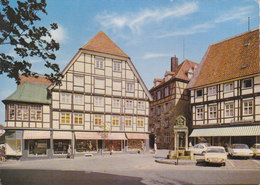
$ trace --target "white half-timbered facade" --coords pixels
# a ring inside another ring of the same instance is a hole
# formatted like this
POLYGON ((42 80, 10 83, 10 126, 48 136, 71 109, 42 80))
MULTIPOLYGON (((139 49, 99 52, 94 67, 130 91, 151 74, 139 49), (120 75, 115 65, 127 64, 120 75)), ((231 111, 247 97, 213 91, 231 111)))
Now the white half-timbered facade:
POLYGON ((191 93, 192 117, 192 123, 193 131, 190 137, 195 138, 193 142, 207 142, 213 145, 221 145, 226 146, 235 143, 244 143, 250 146, 260 141, 260 85, 259 50, 259 28, 228 39, 210 46, 203 59, 199 67, 198 72, 188 86, 189 86, 191 93))
MULTIPOLYGON (((130 59, 102 30, 81 48, 65 68, 62 72, 64 76, 62 80, 62 86, 56 86, 50 85, 44 90, 48 91, 48 99, 46 96, 46 105, 42 104, 30 105, 28 115, 31 118, 26 121, 17 121, 19 110, 15 110, 16 114, 12 121, 12 106, 18 108, 24 104, 16 102, 11 98, 4 99, 7 109, 6 118, 6 131, 18 129, 19 128, 22 140, 21 145, 24 156, 39 155, 53 156, 67 153, 67 150, 70 144, 75 154, 90 152, 96 153, 113 150, 118 152, 127 151, 134 149, 143 149, 148 146, 149 137, 148 130, 149 101, 151 97, 145 85, 130 59), (41 115, 35 118, 38 122, 32 121, 32 106, 36 109, 41 107, 41 115), (32 151, 40 144, 44 148, 45 152, 32 151)), ((21 87, 27 83, 25 82, 21 87)))

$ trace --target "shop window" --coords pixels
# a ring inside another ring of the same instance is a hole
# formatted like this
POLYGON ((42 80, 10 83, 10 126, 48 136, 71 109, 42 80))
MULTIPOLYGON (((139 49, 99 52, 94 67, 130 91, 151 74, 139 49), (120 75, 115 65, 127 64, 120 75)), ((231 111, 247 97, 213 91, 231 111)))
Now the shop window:
POLYGON ((69 140, 56 140, 52 141, 54 142, 54 154, 67 154, 69 145, 71 144, 71 141, 69 140))
POLYGON ((14 120, 15 118, 15 105, 13 104, 9 104, 8 109, 8 116, 9 120, 14 120))
POLYGON ((228 92, 233 91, 234 87, 233 86, 233 82, 229 83, 224 84, 224 92, 228 92))
POLYGON ((33 155, 38 156, 43 155, 47 155, 47 147, 48 145, 47 140, 28 140, 29 155, 33 155))
POLYGON ((243 88, 251 88, 252 86, 252 79, 245 79, 247 80, 243 80, 243 88))
POLYGON ((119 62, 114 62, 113 65, 113 70, 116 71, 121 71, 121 63, 119 62))
POLYGON ((234 115, 234 103, 228 103, 230 104, 225 104, 225 113, 226 117, 233 117, 234 115))
POLYGON ((121 104, 121 100, 119 99, 113 99, 112 104, 113 107, 116 108, 120 108, 121 104))
POLYGON ((134 150, 138 149, 141 150, 142 148, 142 146, 143 140, 139 139, 129 139, 128 142, 128 148, 126 149, 130 150, 134 150))
POLYGON ((76 76, 75 74, 74 79, 74 85, 79 86, 83 86, 84 84, 84 76, 76 76))
POLYGON ((197 108, 196 109, 196 120, 202 120, 203 118, 203 108, 201 107, 197 108))
POLYGON ((73 114, 74 118, 74 124, 77 124, 82 125, 83 123, 83 114, 79 113, 75 113, 73 114))
POLYGON ((61 103, 65 103, 70 104, 71 102, 71 94, 67 93, 61 93, 61 103))
POLYGON ((99 126, 103 125, 102 124, 102 115, 95 115, 94 121, 94 125, 99 126))
POLYGON ((217 106, 210 106, 209 109, 209 118, 212 119, 216 119, 217 117, 217 106))
POLYGON ((137 127, 144 127, 144 118, 137 118, 137 127))
POLYGON ((71 122, 71 113, 61 113, 61 124, 70 124, 71 122))
POLYGON ((41 121, 42 119, 42 106, 40 105, 31 105, 30 110, 30 120, 33 121, 41 121))
POLYGON ((114 149, 114 151, 121 151, 122 149, 122 141, 120 140, 104 140, 104 151, 111 151, 112 145, 114 149))
POLYGON ((248 101, 244 101, 243 104, 243 115, 252 115, 253 113, 253 100, 246 100, 248 101))
POLYGON ((126 91, 131 92, 135 91, 134 90, 134 84, 132 83, 126 83, 126 91))
POLYGON ((29 106, 27 105, 17 105, 17 120, 29 120, 29 106))
POLYGON ((74 104, 76 104, 83 105, 84 103, 84 95, 78 94, 74 94, 74 104))
POLYGON ((75 145, 77 153, 78 152, 96 152, 98 147, 97 146, 97 140, 76 140, 75 145))
POLYGON ((120 124, 120 120, 119 122, 120 118, 119 116, 112 116, 112 126, 119 126, 120 124))
POLYGON ((131 127, 132 125, 132 118, 130 117, 126 117, 125 120, 125 126, 127 127, 131 127))

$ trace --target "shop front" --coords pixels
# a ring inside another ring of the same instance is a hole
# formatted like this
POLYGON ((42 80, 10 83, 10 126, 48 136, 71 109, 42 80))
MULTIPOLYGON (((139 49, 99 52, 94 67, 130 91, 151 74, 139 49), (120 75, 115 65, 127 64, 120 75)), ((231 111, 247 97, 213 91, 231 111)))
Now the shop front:
POLYGON ((26 158, 27 157, 51 157, 52 153, 50 146, 50 131, 43 131, 25 130, 23 134, 24 146, 23 154, 22 156, 26 158))
POLYGON ((54 131, 53 134, 53 145, 54 155, 62 155, 67 154, 69 146, 71 146, 73 137, 72 132, 64 131, 54 131))
POLYGON ((76 137, 75 144, 75 151, 78 153, 84 153, 88 152, 97 153, 98 151, 98 140, 102 139, 102 137, 96 132, 75 132, 75 139, 76 137))
POLYGON ((11 157, 20 158, 22 155, 22 142, 23 136, 22 138, 23 132, 24 131, 8 130, 7 130, 5 134, 5 139, 6 155, 7 157, 11 157))
POLYGON ((128 139, 127 146, 127 151, 132 151, 145 150, 146 146, 146 141, 149 140, 149 136, 148 134, 138 133, 126 133, 127 139, 128 139))
POLYGON ((127 139, 125 135, 125 133, 109 133, 105 136, 107 137, 103 137, 103 148, 104 152, 109 152, 113 147, 113 151, 118 152, 122 152, 124 149, 124 144, 127 139))

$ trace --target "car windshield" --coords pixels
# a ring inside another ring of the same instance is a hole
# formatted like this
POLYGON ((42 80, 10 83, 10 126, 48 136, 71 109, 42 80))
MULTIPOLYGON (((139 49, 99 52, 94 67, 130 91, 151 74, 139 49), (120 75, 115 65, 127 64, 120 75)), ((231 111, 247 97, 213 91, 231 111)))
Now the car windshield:
POLYGON ((225 150, 221 148, 211 148, 207 150, 207 153, 225 153, 225 150))
POLYGON ((232 145, 232 148, 237 149, 249 149, 249 147, 245 144, 235 144, 237 145, 232 145))

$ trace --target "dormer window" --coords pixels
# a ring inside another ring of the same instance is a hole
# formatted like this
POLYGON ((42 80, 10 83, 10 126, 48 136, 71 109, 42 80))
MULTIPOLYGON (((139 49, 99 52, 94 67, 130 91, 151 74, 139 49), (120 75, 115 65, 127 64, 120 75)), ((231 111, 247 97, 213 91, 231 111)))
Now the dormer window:
POLYGON ((196 92, 196 97, 202 97, 202 89, 198 90, 196 92))
POLYGON ((243 80, 243 88, 251 88, 252 86, 252 79, 245 79, 247 80, 243 80))
POLYGON ((208 90, 208 95, 215 95, 216 93, 216 86, 212 86, 214 87, 209 87, 208 90))

